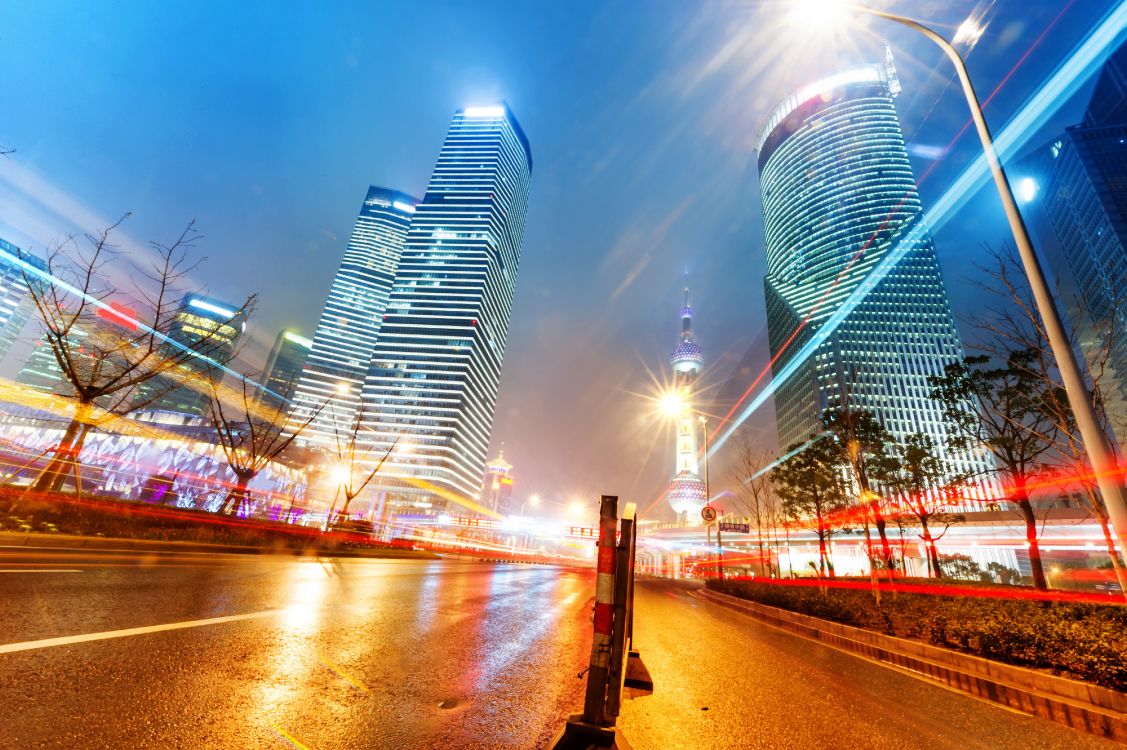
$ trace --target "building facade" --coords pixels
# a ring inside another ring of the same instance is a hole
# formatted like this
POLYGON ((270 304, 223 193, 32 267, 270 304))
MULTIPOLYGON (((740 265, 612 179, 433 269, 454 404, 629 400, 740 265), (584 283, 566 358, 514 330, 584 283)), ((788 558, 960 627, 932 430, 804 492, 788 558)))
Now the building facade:
POLYGON ((1117 50, 1103 67, 1081 123, 1067 129, 1062 135, 1024 161, 1018 192, 1038 232, 1039 248, 1046 255, 1057 278, 1062 281, 1066 307, 1073 308, 1079 342, 1093 370, 1102 370, 1101 390, 1112 428, 1120 445, 1127 443, 1127 302, 1127 80, 1127 45, 1117 50))
MULTIPOLYGON (((858 67, 819 81, 788 98, 773 114, 760 138, 758 159, 764 212, 768 272, 765 281, 769 336, 776 378, 808 342, 821 342, 774 393, 780 446, 784 450, 821 432, 821 412, 847 400, 851 407, 870 410, 896 439, 918 432, 928 434, 943 450, 948 430, 940 404, 931 399, 928 380, 962 357, 962 349, 933 245, 928 232, 907 232, 922 220, 922 208, 894 104, 900 85, 890 61, 858 67), (879 283, 866 282, 869 273, 906 233, 911 244, 902 260, 879 283), (863 285, 873 287, 828 336, 818 331, 848 296, 863 285)), ((954 472, 989 470, 986 457, 947 454, 954 472)))
POLYGON ((24 251, 0 238, 0 359, 8 353, 30 319, 33 307, 28 288, 28 279, 30 275, 25 275, 25 265, 45 272, 47 268, 46 263, 41 259, 24 251))
POLYGON ((529 143, 508 105, 465 108, 454 115, 425 194, 414 214, 362 392, 364 435, 371 436, 373 453, 379 455, 393 444, 398 445, 379 476, 380 490, 390 494, 390 513, 403 506, 426 512, 441 510, 448 502, 473 504, 479 496, 496 403, 521 252, 532 164, 529 143))
POLYGON ((418 200, 404 193, 373 186, 368 191, 321 314, 303 370, 293 395, 291 419, 301 425, 313 418, 298 441, 323 448, 335 446, 338 434, 344 436, 351 430, 360 401, 360 392, 382 322, 409 226, 418 200))
POLYGON ((684 289, 684 302, 680 312, 681 328, 679 340, 670 357, 674 380, 670 405, 675 422, 675 468, 671 482, 666 492, 666 499, 681 522, 697 522, 701 509, 709 501, 707 483, 701 479, 699 464, 699 436, 707 426, 695 406, 695 384, 704 363, 703 349, 693 339, 692 325, 693 311, 689 301, 689 289, 684 289))
POLYGON ((261 395, 262 402, 277 410, 285 410, 296 389, 306 361, 312 346, 312 341, 292 330, 281 330, 278 335, 268 357, 261 381, 263 388, 261 395))
POLYGON ((170 371, 142 384, 139 388, 139 401, 146 409, 198 416, 208 413, 213 387, 223 379, 223 368, 229 363, 236 351, 238 341, 245 329, 247 312, 244 308, 198 294, 185 296, 167 330, 163 332, 168 340, 164 345, 168 353, 181 356, 184 348, 196 354, 170 371))

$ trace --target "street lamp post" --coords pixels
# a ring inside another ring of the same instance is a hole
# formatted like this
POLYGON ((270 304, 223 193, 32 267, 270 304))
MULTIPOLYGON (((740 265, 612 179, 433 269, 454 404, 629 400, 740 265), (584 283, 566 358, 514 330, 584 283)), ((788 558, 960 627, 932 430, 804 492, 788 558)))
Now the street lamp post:
MULTIPOLYGON (((698 420, 701 425, 704 441, 704 450, 703 454, 704 464, 704 477, 706 493, 706 505, 711 503, 711 497, 709 471, 709 438, 707 417, 703 414, 698 414, 698 420)), ((717 568, 719 578, 724 579, 722 539, 719 520, 717 520, 717 568)), ((712 524, 706 524, 706 529, 710 530, 712 524)), ((709 532, 709 546, 711 541, 709 532)))
POLYGON ((938 46, 954 64, 1002 204, 1055 359, 1078 427, 1110 519, 1122 550, 1127 553, 1127 505, 1124 500, 1117 463, 1098 420, 1089 390, 1083 378, 1079 364, 1064 329, 1063 323, 996 150, 979 101, 962 57, 948 40, 930 28, 912 19, 888 12, 850 4, 845 9, 895 22, 922 34, 938 46))

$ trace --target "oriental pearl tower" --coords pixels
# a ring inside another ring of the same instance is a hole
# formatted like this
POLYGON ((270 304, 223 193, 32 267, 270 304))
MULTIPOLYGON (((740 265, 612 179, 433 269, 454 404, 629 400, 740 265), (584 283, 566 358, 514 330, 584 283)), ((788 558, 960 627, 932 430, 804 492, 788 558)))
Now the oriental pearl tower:
POLYGON ((689 303, 689 289, 684 289, 684 303, 681 309, 681 331, 679 341, 672 353, 670 360, 674 375, 674 387, 676 395, 676 425, 675 472, 666 494, 669 504, 677 514, 679 521, 684 522, 698 518, 702 507, 708 502, 706 485, 699 475, 698 450, 698 434, 702 426, 698 422, 698 414, 693 404, 695 382, 704 364, 703 350, 693 341, 692 326, 692 309, 689 303))

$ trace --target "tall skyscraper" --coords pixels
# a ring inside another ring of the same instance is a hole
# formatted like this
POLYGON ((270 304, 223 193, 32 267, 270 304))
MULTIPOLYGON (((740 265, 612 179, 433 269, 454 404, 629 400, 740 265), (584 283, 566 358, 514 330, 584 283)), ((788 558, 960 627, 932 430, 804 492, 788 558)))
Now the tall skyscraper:
POLYGON ((400 192, 372 186, 368 191, 326 301, 293 400, 292 419, 299 424, 318 414, 299 438, 301 442, 328 447, 336 446, 336 436, 348 434, 353 424, 363 382, 381 324, 412 216, 415 212, 417 199, 400 192))
POLYGON ((699 421, 698 412, 694 405, 695 383, 704 363, 703 349, 693 340, 692 325, 693 310, 689 302, 689 289, 684 289, 684 303, 680 311, 681 329, 679 341, 671 355, 670 362, 674 375, 674 391, 670 406, 675 411, 676 427, 675 458, 675 471, 665 497, 681 521, 696 521, 702 508, 708 501, 706 484, 700 477, 698 454, 698 436, 704 425, 699 421))
POLYGON ((277 336, 267 361, 261 380, 263 388, 262 401, 275 409, 284 410, 295 391, 305 363, 312 346, 312 341, 292 330, 281 330, 277 336))
MULTIPOLYGON (((776 376, 822 326, 923 213, 893 100, 900 87, 890 60, 885 64, 860 66, 818 81, 785 100, 771 116, 759 140, 758 166, 761 178, 768 272, 765 281, 769 336, 776 376)), ((947 430, 940 405, 931 399, 928 378, 962 357, 962 349, 931 239, 923 232, 897 266, 869 292, 774 394, 781 449, 820 433, 819 415, 848 395, 850 407, 870 410, 898 439, 919 431, 930 435, 940 447, 945 445, 947 430)), ((987 469, 982 457, 948 455, 955 471, 987 469)))
POLYGON ((33 304, 30 298, 23 263, 45 271, 46 263, 41 259, 23 251, 0 238, 0 359, 5 356, 26 325, 31 315, 33 304))
POLYGON ((1107 357, 1101 391, 1119 443, 1127 443, 1127 325, 1127 45, 1118 49, 1103 67, 1081 123, 1067 129, 1061 136, 1025 160, 1017 178, 1018 195, 1038 232, 1039 249, 1046 255, 1057 277, 1065 283, 1066 303, 1079 303, 1079 315, 1074 315, 1081 345, 1091 365, 1107 357))
POLYGON ((237 306, 198 294, 192 294, 184 297, 165 335, 171 343, 166 344, 171 352, 177 344, 201 355, 189 359, 169 372, 144 383, 138 388, 140 401, 147 402, 145 409, 200 416, 207 412, 211 397, 211 387, 222 380, 223 372, 215 366, 225 366, 235 354, 238 340, 245 328, 246 311, 237 306), (152 400, 153 394, 167 391, 152 400))
POLYGON ((377 479, 391 499, 423 509, 441 509, 451 496, 473 500, 479 496, 494 414, 524 231, 532 161, 528 141, 507 105, 466 108, 455 113, 427 189, 414 214, 363 389, 365 435, 372 435, 376 454, 398 440, 400 444, 377 479), (392 476, 404 477, 407 481, 391 483, 392 476))

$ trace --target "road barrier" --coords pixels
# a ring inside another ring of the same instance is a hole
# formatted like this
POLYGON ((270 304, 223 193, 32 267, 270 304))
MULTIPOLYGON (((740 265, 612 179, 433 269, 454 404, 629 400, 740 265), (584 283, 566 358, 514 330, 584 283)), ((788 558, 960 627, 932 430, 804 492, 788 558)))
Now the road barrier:
POLYGON ((627 504, 620 519, 617 514, 618 496, 603 495, 601 499, 595 600, 593 620, 594 628, 583 711, 570 717, 562 731, 550 746, 554 750, 583 750, 594 747, 629 749, 629 745, 615 726, 625 686, 647 691, 653 691, 653 682, 633 645, 633 597, 637 526, 635 504, 627 504))

